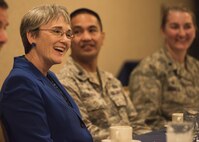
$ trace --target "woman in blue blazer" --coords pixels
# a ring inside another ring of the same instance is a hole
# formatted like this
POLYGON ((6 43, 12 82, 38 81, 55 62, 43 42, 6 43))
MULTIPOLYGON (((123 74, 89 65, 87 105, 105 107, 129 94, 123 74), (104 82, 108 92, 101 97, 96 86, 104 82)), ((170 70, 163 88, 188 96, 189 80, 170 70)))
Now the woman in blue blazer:
POLYGON ((20 32, 25 50, 25 55, 19 57, 15 57, 13 68, 3 84, 2 89, 1 104, 2 117, 5 124, 10 142, 93 142, 92 138, 83 121, 82 121, 78 107, 70 96, 62 86, 54 74, 49 70, 52 65, 61 63, 64 56, 70 46, 73 35, 71 29, 68 13, 65 7, 58 5, 45 5, 36 7, 26 13, 21 21, 20 32))

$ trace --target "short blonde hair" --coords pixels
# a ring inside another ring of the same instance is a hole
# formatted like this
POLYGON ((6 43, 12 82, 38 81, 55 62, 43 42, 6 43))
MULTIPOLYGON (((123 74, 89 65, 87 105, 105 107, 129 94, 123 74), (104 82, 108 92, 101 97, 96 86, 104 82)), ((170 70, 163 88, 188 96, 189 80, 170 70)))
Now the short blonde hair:
POLYGON ((46 24, 50 21, 55 20, 62 16, 65 20, 66 23, 70 24, 70 19, 69 14, 66 8, 66 7, 59 5, 53 4, 49 4, 51 5, 42 5, 34 8, 30 10, 23 16, 20 27, 20 33, 25 50, 25 54, 29 53, 32 47, 27 38, 26 34, 27 32, 31 32, 32 35, 36 37, 38 36, 40 26, 46 24))

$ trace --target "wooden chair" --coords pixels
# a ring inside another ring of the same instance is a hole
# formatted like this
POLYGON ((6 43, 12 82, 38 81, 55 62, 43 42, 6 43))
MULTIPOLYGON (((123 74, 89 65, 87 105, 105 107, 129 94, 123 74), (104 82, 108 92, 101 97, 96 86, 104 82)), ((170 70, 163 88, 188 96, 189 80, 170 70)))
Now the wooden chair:
POLYGON ((0 120, 0 142, 9 142, 8 139, 6 131, 3 123, 1 119, 0 120))

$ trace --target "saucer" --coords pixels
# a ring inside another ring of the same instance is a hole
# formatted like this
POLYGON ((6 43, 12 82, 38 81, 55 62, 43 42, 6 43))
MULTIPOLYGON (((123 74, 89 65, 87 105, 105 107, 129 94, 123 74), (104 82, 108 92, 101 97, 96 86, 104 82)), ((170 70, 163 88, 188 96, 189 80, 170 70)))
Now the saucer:
POLYGON ((132 140, 132 142, 142 142, 139 140, 132 140))
MULTIPOLYGON (((109 139, 104 139, 100 142, 111 142, 111 140, 109 139)), ((132 140, 132 142, 142 142, 139 140, 132 140)))

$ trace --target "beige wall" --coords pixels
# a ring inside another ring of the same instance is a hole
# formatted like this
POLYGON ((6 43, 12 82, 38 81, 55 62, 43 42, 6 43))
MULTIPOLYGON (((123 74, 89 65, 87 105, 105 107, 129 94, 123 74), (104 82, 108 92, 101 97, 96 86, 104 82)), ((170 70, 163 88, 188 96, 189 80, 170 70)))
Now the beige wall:
MULTIPOLYGON (((101 16, 106 34, 106 37, 100 55, 99 60, 99 64, 101 68, 113 73, 116 76, 124 61, 129 60, 133 60, 140 59, 148 55, 156 49, 162 46, 162 41, 160 32, 159 28, 160 22, 160 8, 162 3, 180 3, 185 2, 188 6, 192 6, 192 0, 55 0, 7 0, 9 7, 9 15, 10 25, 8 28, 8 32, 9 40, 0 53, 0 87, 12 67, 13 61, 13 57, 20 55, 24 53, 19 33, 19 27, 20 21, 23 15, 30 9, 34 6, 41 5, 39 4, 54 3, 63 4, 68 8, 69 12, 77 8, 81 7, 85 7, 90 8, 97 11, 101 16)), ((64 64, 56 65, 51 69, 55 72, 58 72, 63 65, 64 64)))

